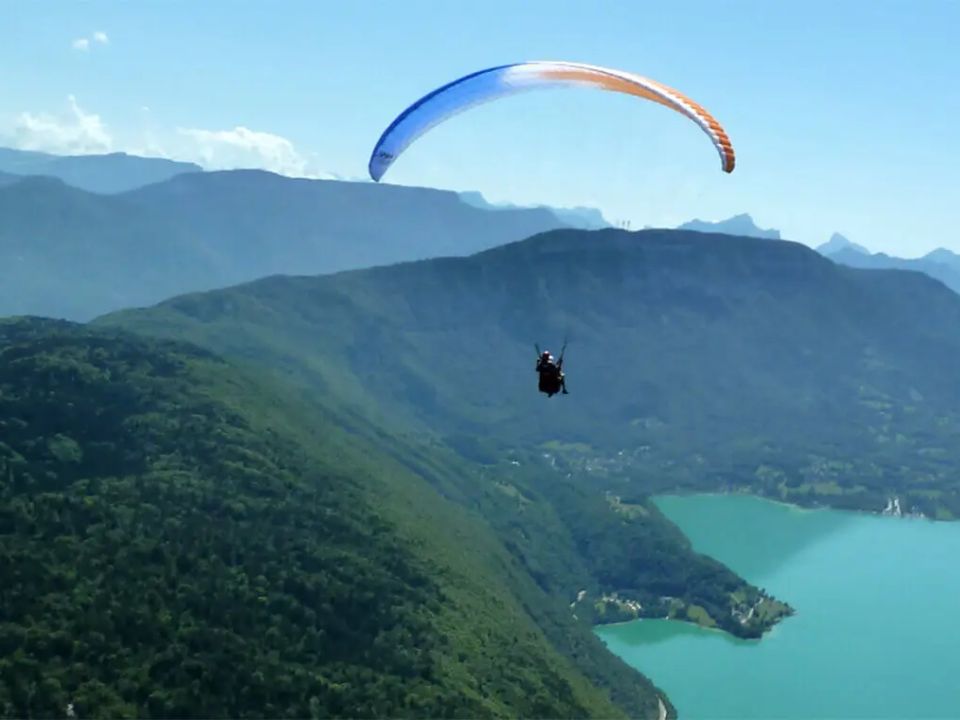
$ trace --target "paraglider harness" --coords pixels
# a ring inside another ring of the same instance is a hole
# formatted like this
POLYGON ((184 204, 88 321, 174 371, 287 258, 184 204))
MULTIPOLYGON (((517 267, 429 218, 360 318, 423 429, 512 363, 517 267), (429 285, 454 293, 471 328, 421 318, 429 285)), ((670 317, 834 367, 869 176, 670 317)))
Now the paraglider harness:
POLYGON ((565 377, 562 368, 567 341, 565 341, 557 362, 555 364, 548 352, 541 353, 539 345, 535 344, 537 355, 536 371, 539 375, 539 391, 550 397, 557 393, 568 394, 565 383, 565 377))

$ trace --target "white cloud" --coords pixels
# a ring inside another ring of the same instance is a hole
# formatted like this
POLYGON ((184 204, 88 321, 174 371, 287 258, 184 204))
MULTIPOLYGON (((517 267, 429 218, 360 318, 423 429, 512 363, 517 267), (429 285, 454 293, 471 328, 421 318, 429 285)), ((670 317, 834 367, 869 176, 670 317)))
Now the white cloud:
POLYGON ((98 154, 120 150, 136 155, 165 158, 195 163, 208 170, 261 169, 287 176, 312 179, 348 179, 318 170, 322 166, 314 154, 301 152, 292 141, 280 135, 239 126, 228 130, 214 130, 195 128, 178 128, 174 131, 159 125, 150 107, 146 105, 135 106, 130 110, 139 110, 139 128, 128 128, 123 140, 114 137, 99 115, 85 111, 71 94, 65 113, 23 112, 4 128, 0 143, 24 150, 34 150, 67 155, 98 154))
POLYGON ((288 176, 316 178, 323 176, 308 169, 309 163, 297 150, 291 141, 281 136, 239 126, 231 130, 214 130, 178 128, 180 135, 192 141, 194 158, 209 169, 258 168, 288 176))
POLYGON ((12 138, 14 147, 26 150, 34 150, 65 154, 93 154, 109 152, 113 144, 112 137, 98 115, 85 112, 71 94, 68 98, 68 112, 64 115, 56 116, 44 113, 21 112, 14 125, 12 138))
POLYGON ((71 45, 73 49, 85 52, 89 51, 91 47, 91 42, 103 45, 109 44, 109 38, 106 32, 101 31, 97 31, 90 37, 84 37, 78 38, 72 41, 71 45))

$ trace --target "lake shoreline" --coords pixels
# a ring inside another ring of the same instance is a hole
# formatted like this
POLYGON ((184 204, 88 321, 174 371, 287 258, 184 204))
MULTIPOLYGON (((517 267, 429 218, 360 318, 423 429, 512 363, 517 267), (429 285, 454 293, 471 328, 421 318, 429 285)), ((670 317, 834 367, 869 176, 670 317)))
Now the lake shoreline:
POLYGON ((868 717, 909 720, 952 716, 960 695, 952 670, 951 649, 960 643, 960 624, 943 622, 955 609, 952 600, 960 590, 960 578, 945 571, 960 551, 960 527, 946 523, 881 523, 873 520, 882 513, 849 511, 816 513, 807 508, 750 493, 685 493, 651 498, 686 535, 697 551, 714 557, 742 577, 794 602, 800 610, 794 622, 777 624, 775 636, 746 641, 718 628, 660 618, 606 624, 593 630, 609 650, 655 682, 683 718, 737 717, 747 720, 775 717, 791 720, 813 717, 868 717), (935 583, 944 590, 933 595, 916 591, 935 583))
MULTIPOLYGON (((922 520, 933 523, 951 523, 960 521, 960 518, 950 517, 935 517, 919 512, 889 512, 865 507, 839 506, 822 499, 832 497, 850 497, 848 496, 824 494, 809 502, 801 502, 794 498, 785 498, 781 496, 767 495, 753 487, 746 486, 732 486, 728 489, 718 490, 681 490, 659 491, 649 497, 654 501, 659 497, 726 496, 750 496, 800 511, 809 512, 825 510, 880 517, 888 517, 903 520, 922 520)), ((899 495, 890 495, 887 501, 899 501, 899 495)))
MULTIPOLYGON (((676 492, 660 493, 650 496, 650 501, 656 504, 659 498, 720 497, 752 497, 795 512, 812 514, 822 511, 839 512, 861 517, 887 517, 905 520, 924 520, 930 523, 951 522, 932 518, 905 514, 897 515, 864 508, 859 509, 839 508, 823 503, 800 504, 792 500, 775 497, 769 497, 752 489, 744 487, 736 489, 706 492, 676 492)), ((784 602, 788 610, 764 626, 759 637, 747 637, 738 635, 723 627, 705 622, 697 618, 683 617, 671 613, 666 616, 645 615, 640 613, 633 617, 613 620, 598 619, 594 625, 594 630, 627 626, 647 621, 664 621, 675 622, 695 627, 741 641, 757 643, 768 637, 787 619, 797 615, 796 609, 784 602)), ((739 574, 749 585, 755 581, 739 574)))

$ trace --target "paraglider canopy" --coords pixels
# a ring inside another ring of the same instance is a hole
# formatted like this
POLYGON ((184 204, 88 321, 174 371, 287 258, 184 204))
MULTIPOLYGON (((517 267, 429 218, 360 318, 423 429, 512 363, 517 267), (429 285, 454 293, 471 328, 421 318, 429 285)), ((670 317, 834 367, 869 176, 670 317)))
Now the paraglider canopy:
POLYGON ((723 171, 729 173, 735 168, 735 155, 732 145, 724 129, 705 109, 678 91, 648 78, 618 70, 572 62, 532 61, 494 67, 467 75, 437 89, 422 98, 403 111, 385 130, 373 150, 368 167, 371 178, 378 182, 400 154, 413 142, 430 129, 453 115, 483 103, 525 91, 558 87, 583 86, 628 94, 658 103, 693 120, 709 138, 719 154, 723 171))

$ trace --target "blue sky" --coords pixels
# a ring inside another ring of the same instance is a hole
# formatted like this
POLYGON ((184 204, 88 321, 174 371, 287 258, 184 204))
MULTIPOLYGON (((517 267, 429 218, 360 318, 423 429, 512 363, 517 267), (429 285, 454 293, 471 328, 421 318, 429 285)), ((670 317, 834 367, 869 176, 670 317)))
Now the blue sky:
POLYGON ((364 178, 369 153, 383 128, 410 103, 437 86, 482 67, 529 59, 562 59, 623 68, 676 87, 707 107, 726 128, 737 150, 738 168, 726 176, 710 143, 692 123, 658 106, 618 95, 582 89, 533 93, 478 107, 434 129, 411 147, 386 175, 387 182, 483 192, 492 201, 598 206, 610 220, 630 220, 633 226, 671 226, 692 218, 719 219, 749 211, 761 226, 779 228, 786 237, 815 246, 837 231, 874 249, 912 257, 942 245, 960 252, 956 207, 960 197, 960 98, 959 3, 955 0, 845 0, 684 2, 395 0, 343 2, 240 0, 107 2, 5 2, 0 39, 0 143, 59 152, 131 151, 191 159, 211 167, 258 166, 294 174, 364 178))

